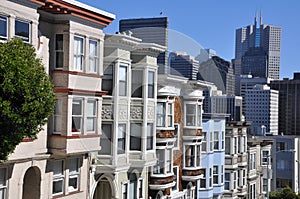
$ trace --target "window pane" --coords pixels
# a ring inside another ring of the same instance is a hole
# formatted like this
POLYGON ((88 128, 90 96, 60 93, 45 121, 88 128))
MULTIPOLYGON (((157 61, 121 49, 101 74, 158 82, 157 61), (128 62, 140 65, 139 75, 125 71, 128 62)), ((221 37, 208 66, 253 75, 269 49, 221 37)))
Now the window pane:
POLYGON ((74 39, 74 69, 77 70, 81 70, 79 71, 83 70, 83 65, 84 61, 83 63, 84 58, 83 43, 83 38, 75 36, 74 39))
POLYGON ((125 145, 126 137, 125 139, 126 131, 126 125, 124 124, 122 124, 118 126, 118 154, 122 154, 125 153, 125 145))
POLYGON ((149 72, 148 75, 148 98, 154 98, 154 79, 155 73, 153 72, 149 72))
POLYGON ((29 23, 27 22, 22 21, 18 20, 15 20, 15 36, 22 39, 25 42, 29 42, 29 23))
POLYGON ((87 123, 86 128, 87 126, 87 131, 95 131, 96 129, 96 100, 88 100, 87 105, 87 112, 86 110, 87 118, 87 123))
POLYGON ((56 34, 55 48, 56 54, 56 68, 63 68, 63 59, 64 61, 63 56, 64 58, 63 49, 63 34, 56 34))
POLYGON ((58 181, 53 181, 53 194, 62 193, 63 193, 63 180, 56 180, 58 181))
POLYGON ((163 174, 164 172, 164 164, 165 154, 164 150, 158 149, 156 151, 157 163, 153 168, 153 173, 156 174, 163 174))
POLYGON ((123 66, 120 66, 119 71, 119 95, 122 96, 126 96, 127 92, 127 67, 123 66))
POLYGON ((162 103, 158 102, 157 105, 157 124, 156 122, 157 127, 164 127, 165 125, 165 103, 162 103))
POLYGON ((98 64, 98 42, 93 40, 90 40, 89 43, 89 72, 97 72, 98 64))
POLYGON ((141 142, 142 128, 142 124, 132 123, 131 122, 130 131, 130 150, 139 150, 140 152, 141 148, 141 142))
POLYGON ((61 126, 62 120, 61 122, 62 116, 62 100, 60 99, 59 98, 56 102, 55 106, 54 115, 54 132, 61 132, 61 128, 62 124, 61 126))
POLYGON ((72 103, 72 132, 79 132, 81 131, 82 123, 82 100, 78 100, 74 99, 72 103))
POLYGON ((108 92, 107 95, 112 95, 113 87, 113 67, 111 66, 107 66, 105 67, 104 68, 104 75, 102 81, 102 89, 103 91, 107 91, 108 92))
POLYGON ((1 16, 0 17, 0 39, 7 39, 7 17, 1 16))
POLYGON ((100 139, 100 143, 101 149, 99 153, 103 155, 111 155, 111 151, 112 137, 111 138, 112 125, 110 124, 102 124, 102 135, 100 139))
POLYGON ((5 186, 6 186, 6 168, 0 168, 0 187, 5 186))
POLYGON ((195 105, 187 104, 186 107, 186 125, 189 126, 195 126, 196 124, 196 111, 195 107, 196 109, 195 105))
POLYGON ((152 150, 153 148, 153 125, 152 123, 148 123, 147 126, 147 134, 146 149, 148 150, 152 150))
POLYGON ((73 191, 78 189, 78 176, 77 175, 75 176, 71 176, 69 179, 69 184, 68 191, 73 191))
POLYGON ((132 86, 131 91, 132 89, 131 93, 132 91, 132 97, 135 97, 142 98, 142 92, 143 84, 142 86, 143 75, 143 71, 139 70, 133 70, 132 73, 132 80, 131 82, 132 86))
POLYGON ((58 176, 63 175, 63 160, 58 160, 60 161, 54 161, 53 164, 53 174, 54 176, 58 176))
POLYGON ((77 158, 72 158, 74 159, 70 159, 69 162, 69 171, 72 175, 72 173, 77 173, 79 170, 79 159, 77 158))

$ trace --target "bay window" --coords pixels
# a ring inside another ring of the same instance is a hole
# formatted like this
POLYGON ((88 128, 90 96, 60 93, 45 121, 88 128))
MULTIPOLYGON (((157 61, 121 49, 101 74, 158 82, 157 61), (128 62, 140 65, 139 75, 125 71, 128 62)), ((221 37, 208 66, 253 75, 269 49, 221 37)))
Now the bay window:
POLYGON ((0 40, 7 40, 8 38, 8 28, 7 17, 5 16, 0 15, 0 40))
POLYGON ((174 126, 174 105, 173 101, 158 101, 157 104, 157 124, 156 122, 157 127, 166 128, 173 128, 174 126))
POLYGON ((79 164, 79 158, 74 158, 69 160, 69 180, 68 191, 70 192, 75 191, 79 189, 79 179, 80 175, 79 164))
POLYGON ((185 145, 184 156, 185 167, 198 167, 200 166, 201 154, 201 146, 199 145, 185 145))
POLYGON ((22 39, 24 42, 29 43, 30 41, 30 23, 22 20, 16 19, 15 22, 15 37, 22 39))
POLYGON ((81 99, 73 99, 72 106, 72 132, 82 132, 83 118, 83 100, 81 99))
POLYGON ((0 168, 0 198, 2 199, 6 199, 7 187, 7 169, 5 168, 0 168))
POLYGON ((172 150, 171 148, 169 149, 157 149, 156 151, 157 163, 153 168, 153 174, 165 174, 163 175, 170 174, 172 171, 172 150))
POLYGON ((74 36, 74 50, 73 55, 74 53, 73 65, 73 69, 77 71, 83 71, 84 63, 84 37, 74 36))
POLYGON ((118 150, 118 154, 124 154, 125 152, 126 146, 125 148, 126 144, 126 124, 119 124, 118 127, 118 134, 117 132, 118 138, 118 145, 117 143, 118 150))
POLYGON ((98 45, 98 41, 94 40, 89 40, 89 65, 88 72, 95 73, 97 73, 99 64, 99 55, 98 50, 99 46, 98 45))
POLYGON ((102 122, 102 134, 100 143, 101 149, 99 152, 99 154, 104 155, 111 155, 111 151, 112 137, 112 124, 103 124, 102 122))
POLYGON ((192 127, 201 127, 202 125, 202 106, 197 103, 198 104, 187 103, 189 104, 185 104, 185 126, 192 127))
POLYGON ((143 90, 142 92, 143 84, 143 71, 141 70, 132 70, 131 83, 131 96, 135 98, 142 98, 142 96, 143 90))
POLYGON ((64 41, 63 38, 63 34, 56 34, 55 37, 55 68, 60 69, 62 69, 63 68, 64 60, 63 42, 64 41))

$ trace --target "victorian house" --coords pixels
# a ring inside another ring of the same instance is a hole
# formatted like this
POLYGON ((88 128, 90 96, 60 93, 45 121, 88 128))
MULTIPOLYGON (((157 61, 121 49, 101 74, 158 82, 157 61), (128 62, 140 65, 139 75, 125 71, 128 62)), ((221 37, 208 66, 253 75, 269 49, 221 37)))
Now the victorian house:
POLYGON ((36 139, 24 139, 6 161, 0 164, 0 199, 15 198, 31 199, 48 198, 87 198, 91 195, 89 186, 91 154, 100 150, 102 95, 106 93, 101 90, 103 67, 103 54, 104 38, 103 29, 110 24, 115 17, 114 15, 72 0, 28 0, 12 1, 8 0, 2 2, 0 6, 0 38, 2 43, 14 37, 20 38, 26 43, 33 45, 36 49, 36 54, 42 61, 46 71, 50 76, 55 88, 55 95, 57 99, 55 110, 53 117, 49 118, 49 122, 38 135, 36 139))

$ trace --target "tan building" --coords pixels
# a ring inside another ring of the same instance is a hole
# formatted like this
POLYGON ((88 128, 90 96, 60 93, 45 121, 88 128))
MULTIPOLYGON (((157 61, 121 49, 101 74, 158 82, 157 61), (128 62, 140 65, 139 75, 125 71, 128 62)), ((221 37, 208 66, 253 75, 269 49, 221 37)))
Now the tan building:
POLYGON ((30 43, 36 48, 37 56, 42 59, 46 71, 51 77, 54 84, 57 101, 54 115, 49 120, 49 124, 38 134, 37 139, 25 139, 16 148, 13 154, 9 156, 8 160, 0 165, 0 198, 22 199, 57 198, 86 198, 90 195, 89 184, 89 166, 91 159, 89 154, 100 150, 100 131, 102 100, 101 80, 103 72, 103 47, 104 35, 102 31, 115 17, 114 15, 78 2, 69 0, 51 0, 47 1, 39 0, 23 0, 19 1, 4 1, 0 6, 1 27, 5 27, 6 31, 1 36, 1 43, 18 36, 26 43, 30 43))

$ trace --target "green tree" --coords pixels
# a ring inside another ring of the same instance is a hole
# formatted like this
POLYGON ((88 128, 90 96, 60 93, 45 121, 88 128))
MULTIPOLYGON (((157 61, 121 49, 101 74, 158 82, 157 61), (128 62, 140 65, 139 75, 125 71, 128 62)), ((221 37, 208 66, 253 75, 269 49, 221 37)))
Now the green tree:
POLYGON ((42 130, 42 126, 47 122, 47 118, 52 114, 55 102, 55 98, 52 84, 42 65, 41 60, 36 58, 35 50, 30 44, 25 44, 19 39, 13 39, 5 43, 0 43, 0 160, 6 160, 9 154, 14 151, 15 147, 21 142, 23 138, 28 137, 35 138, 38 132, 42 130))
POLYGON ((291 188, 287 186, 287 187, 284 188, 280 191, 282 192, 274 191, 276 192, 271 192, 270 195, 270 199, 300 199, 300 198, 297 194, 293 192, 291 188))

